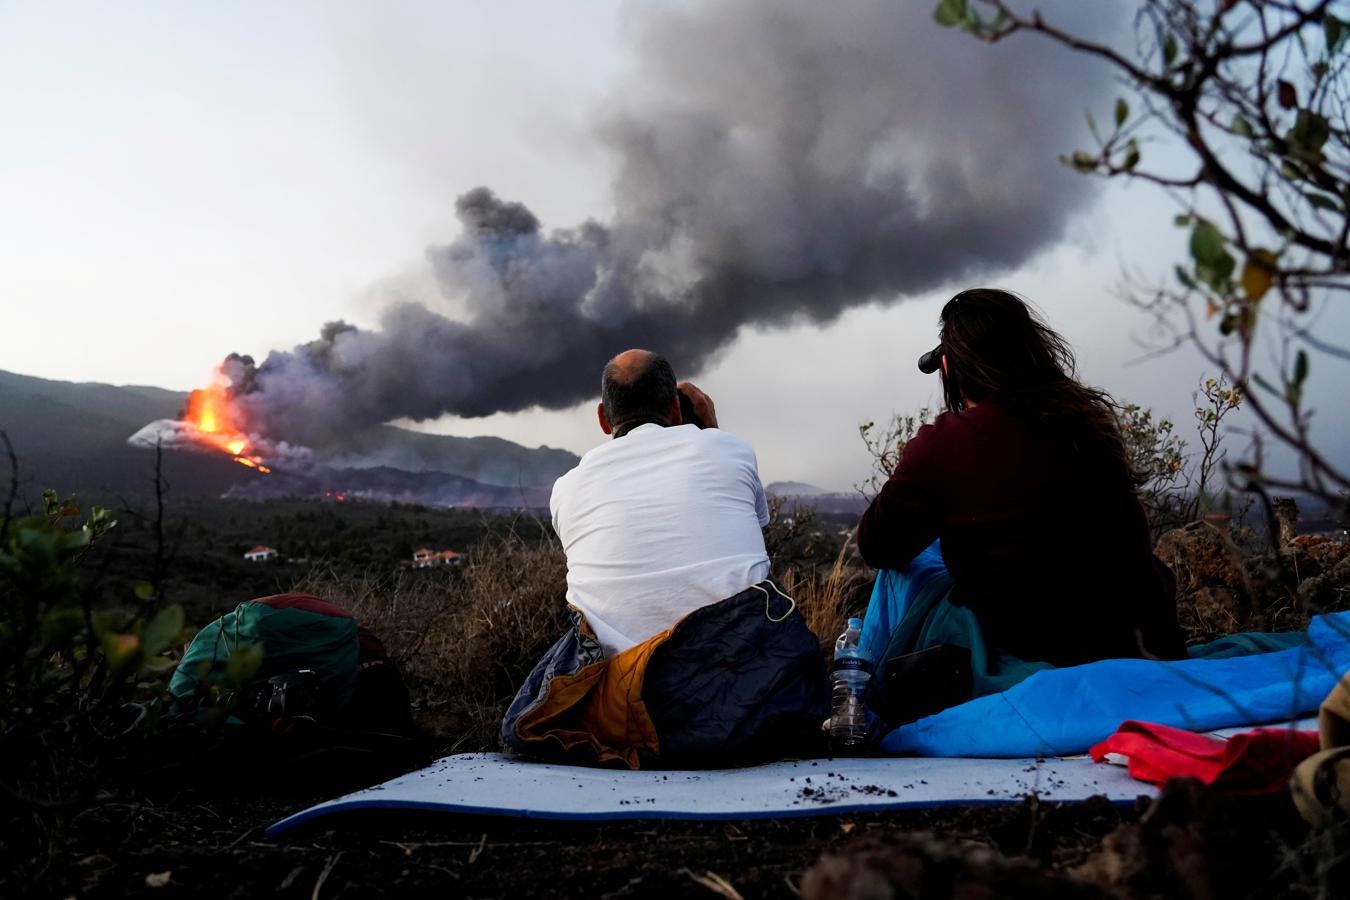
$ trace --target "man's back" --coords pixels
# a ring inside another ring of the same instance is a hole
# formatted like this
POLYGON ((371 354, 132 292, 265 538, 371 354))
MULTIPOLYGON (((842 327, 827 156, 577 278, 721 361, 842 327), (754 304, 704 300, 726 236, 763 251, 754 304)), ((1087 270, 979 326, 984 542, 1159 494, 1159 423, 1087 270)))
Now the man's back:
POLYGON ((619 652, 669 628, 690 611, 733 595, 768 577, 769 565, 761 529, 769 517, 752 447, 739 438, 714 428, 646 424, 587 453, 577 467, 556 481, 550 505, 554 524, 568 559, 568 602, 582 610, 608 653, 619 652))

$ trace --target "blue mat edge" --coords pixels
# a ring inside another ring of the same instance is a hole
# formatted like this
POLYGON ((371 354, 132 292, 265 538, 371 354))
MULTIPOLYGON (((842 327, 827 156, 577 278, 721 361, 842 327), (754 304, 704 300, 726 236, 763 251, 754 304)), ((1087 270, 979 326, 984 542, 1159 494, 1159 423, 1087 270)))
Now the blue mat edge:
MULTIPOLYGON (((584 813, 557 813, 508 808, 442 804, 418 801, 381 801, 370 799, 353 799, 318 808, 312 807, 274 823, 265 830, 265 836, 275 836, 312 820, 326 818, 334 814, 366 809, 430 811, 463 815, 480 815, 517 819, 534 819, 548 821, 623 821, 646 820, 695 821, 739 821, 869 813, 916 809, 942 809, 956 807, 989 807, 1015 805, 1036 794, 1029 793, 1013 797, 987 799, 930 801, 910 800, 864 804, 854 803, 824 803, 798 809, 739 812, 695 813, 654 808, 584 813)), ((1107 801, 1113 807, 1131 807, 1139 796, 1152 797, 1158 794, 1157 788, 1140 781, 1137 797, 1107 801)), ((1082 800, 1048 800, 1057 803, 1078 803, 1082 800)))

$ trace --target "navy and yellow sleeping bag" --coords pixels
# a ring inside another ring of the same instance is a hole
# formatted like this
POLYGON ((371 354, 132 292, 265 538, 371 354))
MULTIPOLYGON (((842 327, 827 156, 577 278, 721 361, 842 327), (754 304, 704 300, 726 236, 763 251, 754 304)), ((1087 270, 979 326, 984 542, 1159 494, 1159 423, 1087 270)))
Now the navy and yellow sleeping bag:
POLYGON ((517 694, 502 723, 501 737, 509 749, 528 756, 585 765, 680 768, 724 767, 810 754, 820 749, 822 720, 828 715, 826 669, 818 643, 791 599, 769 580, 727 599, 693 611, 670 629, 608 659, 578 612, 571 628, 541 659, 517 694))

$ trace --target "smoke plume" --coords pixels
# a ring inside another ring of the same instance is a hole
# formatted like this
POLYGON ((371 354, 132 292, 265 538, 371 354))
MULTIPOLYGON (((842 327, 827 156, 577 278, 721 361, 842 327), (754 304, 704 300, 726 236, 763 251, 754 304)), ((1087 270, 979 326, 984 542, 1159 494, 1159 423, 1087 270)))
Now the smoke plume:
MULTIPOLYGON (((1061 237, 1072 214, 1090 198, 1091 182, 1060 170, 1054 156, 1083 143, 1082 110, 1101 104, 1107 82, 1089 65, 1030 37, 988 47, 931 23, 932 0, 848 0, 834 3, 697 0, 683 6, 649 5, 629 11, 626 35, 635 64, 597 117, 596 134, 613 157, 613 215, 608 221, 549 231, 526 206, 479 186, 457 199, 460 235, 426 252, 444 292, 461 300, 465 313, 455 320, 406 301, 385 308, 377 331, 331 322, 313 342, 262 361, 232 355, 227 366, 252 426, 279 437, 311 441, 400 417, 477 416, 538 406, 561 409, 597 393, 602 362, 629 345, 659 349, 685 374, 698 371, 747 324, 827 323, 849 307, 899 298, 1013 268, 1061 237)), ((1049 3, 1049 13, 1078 27, 1110 4, 1049 3)))

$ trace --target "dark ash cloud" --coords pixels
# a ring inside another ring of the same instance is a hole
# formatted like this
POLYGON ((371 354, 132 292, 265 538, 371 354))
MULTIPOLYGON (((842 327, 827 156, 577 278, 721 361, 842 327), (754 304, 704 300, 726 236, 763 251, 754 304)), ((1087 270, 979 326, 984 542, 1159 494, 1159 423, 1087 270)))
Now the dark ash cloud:
MULTIPOLYGON (((526 206, 477 187, 457 200, 460 236, 426 253, 446 293, 464 300, 465 317, 453 320, 412 302, 388 306, 376 331, 329 323, 315 342, 271 355, 256 368, 233 357, 234 377, 247 393, 241 401, 255 428, 281 437, 321 442, 346 430, 403 417, 478 416, 533 407, 563 408, 597 393, 600 365, 629 345, 659 348, 686 375, 703 367, 747 324, 827 323, 852 306, 890 300, 1014 268, 1061 237, 1072 215, 1091 197, 1091 182, 1058 169, 1054 155, 1082 143, 1082 111, 1101 104, 1109 84, 1097 68, 1030 38, 987 47, 931 23, 932 0, 849 0, 835 3, 700 0, 680 7, 637 7, 628 15, 627 36, 636 64, 602 111, 595 131, 613 157, 613 218, 548 232, 526 206)), ((1072 0, 1050 7, 1078 26, 1104 9, 1072 0)), ((785 361, 765 360, 766 378, 785 361)))

